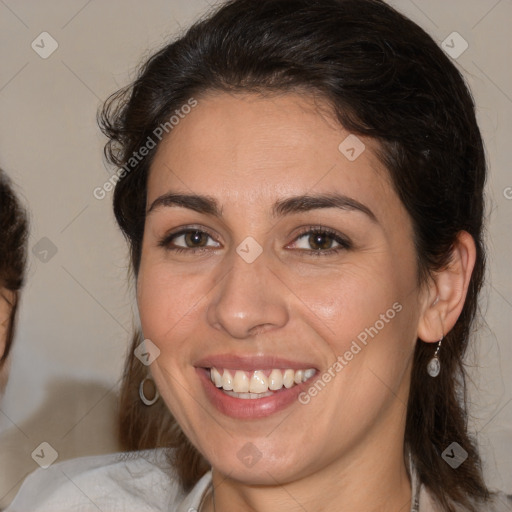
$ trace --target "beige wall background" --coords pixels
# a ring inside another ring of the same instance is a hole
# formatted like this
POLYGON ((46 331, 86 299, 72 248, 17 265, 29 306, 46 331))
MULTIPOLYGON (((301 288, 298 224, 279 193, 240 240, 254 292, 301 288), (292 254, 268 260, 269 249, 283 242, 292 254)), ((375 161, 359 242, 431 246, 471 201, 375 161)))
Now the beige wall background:
MULTIPOLYGON (((127 263, 124 241, 114 225, 109 196, 100 201, 92 194, 113 172, 105 167, 102 156, 103 139, 95 123, 96 110, 107 96, 133 78, 136 67, 143 57, 178 33, 209 8, 207 0, 109 0, 0 0, 0 164, 13 179, 31 215, 30 261, 8 387, 0 405, 0 507, 8 503, 26 475, 38 467, 31 454, 45 441, 58 453, 58 460, 118 450, 114 429, 117 390, 132 323, 132 293, 126 281, 127 263)), ((488 207, 489 279, 482 301, 484 319, 467 362, 473 367, 470 383, 471 413, 470 424, 480 442, 489 484, 512 493, 512 278, 510 253, 512 249, 512 143, 511 0, 392 0, 392 4, 426 29, 440 45, 445 40, 457 53, 468 44, 467 49, 454 60, 467 78, 478 105, 478 114, 489 157, 488 207)))

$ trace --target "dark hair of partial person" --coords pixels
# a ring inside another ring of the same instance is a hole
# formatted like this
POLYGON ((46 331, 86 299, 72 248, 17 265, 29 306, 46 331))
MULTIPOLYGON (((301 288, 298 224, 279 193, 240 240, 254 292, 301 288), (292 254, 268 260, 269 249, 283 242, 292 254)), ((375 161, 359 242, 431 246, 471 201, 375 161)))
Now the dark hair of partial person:
POLYGON ((28 234, 28 223, 25 211, 19 202, 13 190, 11 183, 4 171, 0 170, 0 290, 5 289, 14 292, 12 301, 6 297, 0 299, 9 301, 11 310, 7 325, 5 350, 0 360, 0 369, 9 356, 14 336, 19 298, 19 293, 24 281, 26 262, 26 249, 28 234))
MULTIPOLYGON (((424 30, 380 0, 230 0, 145 61, 134 83, 110 96, 99 115, 100 126, 109 139, 104 150, 110 162, 122 168, 161 124, 192 97, 199 101, 210 92, 273 94, 292 92, 319 97, 328 102, 340 124, 351 133, 374 138, 380 148, 378 156, 388 170, 394 188, 412 220, 418 268, 418 285, 424 285, 431 274, 447 266, 458 232, 467 231, 476 243, 476 261, 462 313, 442 343, 442 372, 433 380, 425 370, 436 346, 416 340, 405 430, 404 449, 411 454, 420 479, 444 510, 454 511, 456 503, 476 512, 475 503, 487 501, 491 495, 485 484, 475 439, 468 433, 464 357, 477 311, 477 300, 484 276, 485 256, 483 244, 484 188, 486 169, 484 149, 476 119, 473 99, 458 69, 424 30), (455 440, 468 452, 468 458, 455 472, 440 455, 455 440)), ((161 400, 149 409, 140 402, 137 387, 148 371, 133 355, 133 348, 141 341, 140 332, 135 332, 125 371, 121 400, 120 433, 127 449, 172 447, 173 460, 185 489, 189 489, 210 466, 189 442, 161 400)), ((129 243, 134 276, 138 276, 145 217, 147 175, 157 146, 118 181, 114 194, 114 213, 129 243)))

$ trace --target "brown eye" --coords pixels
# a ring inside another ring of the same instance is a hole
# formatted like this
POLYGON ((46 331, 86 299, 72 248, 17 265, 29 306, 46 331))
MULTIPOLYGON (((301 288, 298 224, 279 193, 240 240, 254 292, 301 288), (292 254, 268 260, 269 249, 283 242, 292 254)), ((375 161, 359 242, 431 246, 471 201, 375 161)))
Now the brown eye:
POLYGON ((327 255, 337 253, 343 250, 349 250, 352 246, 351 242, 345 237, 336 231, 332 231, 326 228, 313 228, 311 227, 300 234, 289 248, 298 249, 307 253, 317 255, 327 255))
POLYGON ((209 236, 205 233, 200 231, 189 231, 183 235, 184 241, 187 247, 193 248, 196 247, 205 247, 207 244, 209 236))
POLYGON ((310 246, 314 250, 326 250, 331 249, 334 241, 332 236, 326 233, 313 233, 309 235, 308 242, 310 246))
POLYGON ((222 246, 212 238, 213 237, 206 232, 198 229, 186 229, 170 235, 159 242, 160 246, 173 251, 179 252, 184 251, 193 252, 196 250, 216 249, 222 246))

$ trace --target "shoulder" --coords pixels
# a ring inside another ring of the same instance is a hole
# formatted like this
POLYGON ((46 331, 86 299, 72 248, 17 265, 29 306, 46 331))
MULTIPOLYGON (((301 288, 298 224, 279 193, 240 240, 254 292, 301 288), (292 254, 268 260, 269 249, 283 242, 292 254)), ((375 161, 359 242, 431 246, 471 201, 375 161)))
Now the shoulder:
POLYGON ((137 512, 169 510, 171 506, 183 499, 183 494, 169 464, 164 450, 150 450, 140 452, 122 453, 80 458, 52 465, 47 469, 40 469, 31 474, 24 482, 7 512, 84 512, 98 509, 107 512, 137 512))

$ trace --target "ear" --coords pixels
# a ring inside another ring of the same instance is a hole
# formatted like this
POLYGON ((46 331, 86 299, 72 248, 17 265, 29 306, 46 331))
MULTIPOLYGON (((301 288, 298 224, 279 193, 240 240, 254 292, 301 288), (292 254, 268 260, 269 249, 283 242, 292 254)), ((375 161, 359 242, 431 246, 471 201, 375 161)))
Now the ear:
POLYGON ((456 237, 449 262, 445 268, 433 274, 423 298, 422 312, 418 326, 417 337, 426 342, 437 342, 452 329, 460 315, 464 305, 476 258, 476 249, 474 241, 471 235, 465 231, 460 231, 456 237))

